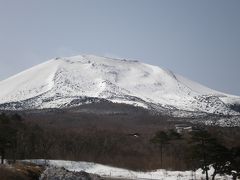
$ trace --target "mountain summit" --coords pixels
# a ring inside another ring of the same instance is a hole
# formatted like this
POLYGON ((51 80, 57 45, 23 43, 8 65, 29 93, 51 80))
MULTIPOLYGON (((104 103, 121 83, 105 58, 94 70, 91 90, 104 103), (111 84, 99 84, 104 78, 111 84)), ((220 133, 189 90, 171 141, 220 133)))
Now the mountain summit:
POLYGON ((180 112, 180 111, 229 115, 240 115, 234 107, 240 105, 240 97, 230 95, 213 90, 187 79, 168 70, 136 61, 115 59, 90 55, 77 56, 53 59, 29 69, 0 82, 0 109, 17 110, 55 108, 64 108, 102 101, 107 101, 115 103, 121 103, 134 105, 157 111, 180 112))

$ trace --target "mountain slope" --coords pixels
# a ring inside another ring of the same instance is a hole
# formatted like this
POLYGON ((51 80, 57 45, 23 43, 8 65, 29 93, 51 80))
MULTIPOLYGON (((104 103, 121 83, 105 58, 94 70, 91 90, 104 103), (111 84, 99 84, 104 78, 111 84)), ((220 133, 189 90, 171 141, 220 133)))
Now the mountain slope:
POLYGON ((86 103, 106 101, 131 104, 160 111, 170 110, 173 111, 183 111, 208 113, 230 115, 238 115, 239 113, 229 108, 233 105, 240 104, 240 97, 229 95, 213 90, 187 79, 168 70, 165 70, 158 67, 134 61, 120 60, 90 55, 79 56, 64 58, 56 58, 36 66, 0 82, 0 109, 32 109, 55 108, 62 108, 72 106, 77 106, 86 103))

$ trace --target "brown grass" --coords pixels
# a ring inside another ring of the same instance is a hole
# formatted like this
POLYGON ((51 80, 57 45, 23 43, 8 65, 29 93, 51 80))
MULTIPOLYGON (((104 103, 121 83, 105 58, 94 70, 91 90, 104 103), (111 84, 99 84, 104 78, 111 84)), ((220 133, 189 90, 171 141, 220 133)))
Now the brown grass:
POLYGON ((31 164, 22 164, 18 163, 10 166, 5 165, 1 165, 0 168, 0 179, 3 180, 38 180, 43 170, 43 168, 42 167, 31 164))

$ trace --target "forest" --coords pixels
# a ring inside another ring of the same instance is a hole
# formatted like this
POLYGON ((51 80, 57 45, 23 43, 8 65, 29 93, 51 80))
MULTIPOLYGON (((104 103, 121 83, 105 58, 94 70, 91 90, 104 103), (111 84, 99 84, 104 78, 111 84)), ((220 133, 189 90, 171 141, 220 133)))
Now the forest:
POLYGON ((36 113, 25 114, 9 113, 2 113, 0 116, 0 148, 1 164, 5 158, 12 164, 17 160, 28 159, 54 159, 95 162, 135 170, 140 170, 144 171, 156 169, 181 170, 196 170, 201 168, 206 175, 206 179, 214 179, 217 174, 226 174, 231 176, 235 179, 240 176, 240 127, 227 128, 214 126, 200 126, 197 130, 187 133, 178 134, 174 128, 174 124, 179 123, 161 116, 154 116, 139 114, 134 116, 135 121, 131 121, 132 118, 125 114, 116 116, 102 115, 79 114, 75 115, 75 119, 71 119, 68 113, 55 113, 46 113, 40 115, 36 113), (208 174, 208 170, 211 165, 215 170, 212 174, 208 174))

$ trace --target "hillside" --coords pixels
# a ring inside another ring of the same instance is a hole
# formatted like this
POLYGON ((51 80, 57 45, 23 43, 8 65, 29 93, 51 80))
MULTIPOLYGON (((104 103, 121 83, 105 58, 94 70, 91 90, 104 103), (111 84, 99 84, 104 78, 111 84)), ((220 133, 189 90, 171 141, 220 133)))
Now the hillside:
POLYGON ((168 70, 158 67, 131 60, 122 60, 90 55, 61 58, 56 58, 31 68, 18 74, 0 82, 0 109, 5 110, 15 110, 61 108, 75 107, 84 104, 99 102, 106 102, 123 103, 142 107, 149 110, 177 116, 185 116, 195 114, 199 115, 207 113, 226 115, 240 115, 239 111, 240 97, 230 95, 213 90, 197 83, 187 79, 168 70))

